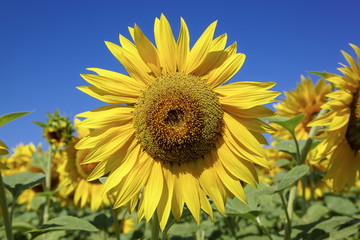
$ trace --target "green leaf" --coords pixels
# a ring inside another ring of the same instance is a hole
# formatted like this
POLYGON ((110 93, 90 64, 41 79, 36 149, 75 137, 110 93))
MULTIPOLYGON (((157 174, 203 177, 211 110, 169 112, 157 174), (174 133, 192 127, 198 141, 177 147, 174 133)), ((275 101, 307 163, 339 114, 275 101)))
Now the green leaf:
POLYGON ((45 180, 45 174, 41 173, 22 172, 17 174, 6 176, 3 179, 5 187, 9 190, 15 199, 25 190, 33 187, 40 184, 41 183, 45 180))
POLYGON ((356 234, 359 230, 360 224, 360 219, 351 218, 346 216, 336 216, 329 219, 322 221, 319 223, 311 223, 307 225, 303 226, 297 226, 294 228, 301 228, 305 230, 300 233, 295 237, 294 235, 292 239, 330 239, 334 240, 337 239, 341 240, 343 239, 347 239, 346 237, 356 234))
POLYGON ((266 120, 277 124, 281 126, 286 129, 293 135, 296 133, 294 132, 297 125, 304 119, 306 115, 305 113, 302 113, 290 119, 288 118, 282 117, 278 117, 280 116, 274 117, 266 118, 266 120))
POLYGON ((228 199, 226 206, 226 214, 233 216, 238 216, 249 219, 255 220, 257 216, 259 216, 260 212, 264 211, 264 209, 268 209, 272 211, 275 209, 271 207, 269 208, 270 205, 274 204, 274 199, 278 197, 277 195, 272 195, 274 192, 274 188, 263 182, 259 182, 258 189, 248 184, 244 189, 248 204, 245 203, 236 198, 232 199, 228 199))
POLYGON ((14 120, 30 113, 32 112, 13 112, 15 113, 11 113, 0 116, 0 127, 1 127, 7 123, 8 123, 14 120))
POLYGON ((100 177, 98 180, 103 184, 105 184, 106 180, 107 180, 107 176, 102 176, 104 177, 100 177))
POLYGON ((280 159, 276 161, 274 165, 276 167, 283 167, 288 166, 292 166, 296 163, 293 161, 291 161, 287 159, 280 159))
POLYGON ((97 228, 101 230, 107 231, 108 228, 114 223, 114 219, 112 215, 108 212, 109 213, 100 213, 96 212, 83 218, 81 218, 90 222, 97 228))
POLYGON ((323 216, 329 212, 329 209, 321 204, 322 203, 314 203, 314 204, 310 206, 307 210, 306 214, 303 219, 306 223, 313 223, 317 221, 323 217, 323 216))
POLYGON ((350 216, 356 213, 357 211, 357 209, 353 202, 352 202, 347 198, 346 198, 339 196, 335 196, 331 195, 325 197, 325 202, 327 206, 331 211, 344 215, 348 215, 350 216))
MULTIPOLYGON (((35 227, 29 223, 27 222, 14 221, 12 224, 12 229, 14 230, 29 231, 35 229, 35 227)), ((3 226, 4 227, 0 227, 0 231, 5 231, 5 227, 3 226)))
POLYGON ((45 172, 46 172, 47 168, 48 160, 48 156, 45 155, 45 154, 37 152, 34 152, 31 157, 31 164, 35 167, 39 168, 45 172))
POLYGON ((322 72, 312 71, 308 73, 313 74, 319 76, 323 78, 326 78, 326 76, 324 72, 322 72))
POLYGON ((92 224, 85 220, 71 216, 61 216, 50 220, 39 229, 38 230, 30 231, 31 234, 33 238, 45 233, 54 231, 75 230, 94 232, 98 231, 99 230, 92 225, 92 224))
POLYGON ((277 186, 275 186, 275 191, 277 192, 281 191, 290 186, 298 180, 303 176, 308 173, 309 169, 309 167, 305 165, 299 165, 301 166, 296 166, 288 172, 287 172, 283 178, 277 186))

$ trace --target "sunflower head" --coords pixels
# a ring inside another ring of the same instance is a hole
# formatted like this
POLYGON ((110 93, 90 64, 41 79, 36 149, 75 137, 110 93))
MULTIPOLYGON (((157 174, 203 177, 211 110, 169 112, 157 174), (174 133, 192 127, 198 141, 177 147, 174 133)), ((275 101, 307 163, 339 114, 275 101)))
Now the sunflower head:
MULTIPOLYGON (((306 117, 302 121, 295 129, 295 135, 299 140, 303 140, 307 139, 310 129, 307 125, 310 121, 314 119, 320 111, 322 106, 327 100, 326 94, 330 93, 332 89, 331 85, 327 84, 324 79, 321 79, 314 85, 310 77, 306 78, 303 76, 301 76, 301 83, 297 83, 297 88, 290 91, 284 93, 285 97, 281 100, 283 101, 273 107, 277 110, 279 116, 283 116, 285 117, 292 118, 301 113, 306 113, 306 117)), ((292 137, 288 131, 282 128, 279 128, 277 124, 271 125, 278 130, 273 136, 282 138, 283 139, 292 139, 292 137)))
MULTIPOLYGON (((101 206, 109 204, 109 200, 106 195, 102 196, 103 186, 97 179, 88 183, 86 180, 97 165, 99 163, 81 164, 86 157, 90 150, 86 149, 77 150, 74 146, 78 143, 80 139, 92 132, 88 129, 80 127, 76 127, 76 131, 80 137, 73 136, 72 139, 65 148, 65 156, 58 170, 60 177, 60 200, 65 206, 72 201, 76 207, 82 208, 90 204, 91 210, 98 210, 101 206)), ((75 118, 75 124, 80 124, 81 120, 75 118)))
POLYGON ((37 122, 33 122, 41 127, 42 127, 43 132, 45 137, 49 143, 54 144, 58 147, 66 146, 70 140, 71 140, 73 131, 73 127, 68 117, 62 116, 61 117, 58 110, 56 110, 54 114, 48 113, 47 114, 48 118, 46 123, 37 122))
POLYGON ((262 133, 274 130, 258 118, 274 115, 272 111, 259 105, 270 103, 279 93, 267 90, 275 83, 239 82, 225 85, 240 69, 245 59, 245 55, 237 52, 236 42, 226 48, 227 35, 225 34, 213 39, 217 21, 213 22, 204 32, 191 49, 188 29, 185 21, 181 18, 181 29, 176 42, 166 17, 162 14, 160 19, 155 18, 154 31, 156 46, 145 36, 137 25, 129 29, 133 42, 120 35, 120 46, 112 43, 105 42, 109 49, 124 66, 128 75, 101 69, 91 68, 97 74, 83 74, 82 77, 93 86, 78 87, 84 92, 100 100, 110 104, 91 111, 82 113, 76 116, 86 118, 76 126, 95 129, 75 145, 78 150, 88 150, 83 164, 98 163, 87 179, 95 180, 104 175, 108 176, 104 186, 104 192, 115 196, 114 208, 128 206, 130 213, 138 204, 138 221, 145 217, 148 222, 156 211, 162 229, 164 229, 171 211, 176 219, 180 220, 184 205, 186 205, 199 225, 201 208, 212 217, 213 213, 208 198, 211 198, 221 213, 225 214, 226 199, 236 197, 246 202, 242 182, 256 185, 258 180, 254 164, 269 167, 265 153, 260 143, 267 143, 262 133))
POLYGON ((319 151, 317 158, 318 161, 326 157, 329 161, 329 166, 324 179, 330 181, 334 191, 342 191, 346 186, 349 188, 354 185, 356 180, 359 176, 360 170, 360 145, 359 141, 360 133, 360 69, 359 65, 360 57, 360 50, 357 46, 350 44, 355 51, 357 56, 357 61, 344 51, 342 52, 349 64, 349 66, 342 64, 342 68, 337 68, 343 75, 333 74, 325 72, 326 80, 333 84, 338 90, 326 95, 331 99, 327 103, 323 104, 322 108, 327 109, 328 113, 312 121, 308 126, 327 126, 326 132, 320 136, 324 139, 318 147, 319 151))

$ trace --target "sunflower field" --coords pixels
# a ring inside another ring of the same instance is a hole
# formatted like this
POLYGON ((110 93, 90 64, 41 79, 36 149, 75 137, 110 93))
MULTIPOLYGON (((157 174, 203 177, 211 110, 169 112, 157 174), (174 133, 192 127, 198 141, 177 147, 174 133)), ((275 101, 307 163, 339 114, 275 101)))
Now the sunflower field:
MULTIPOLYGON (((154 41, 149 40, 136 24, 129 28, 131 40, 120 34, 119 43, 106 42, 106 46, 125 69, 123 73, 97 68, 88 68, 81 76, 87 83, 77 89, 102 102, 102 106, 76 115, 75 120, 63 115, 59 109, 44 116, 44 120, 35 122, 48 144, 19 144, 14 150, 7 147, 5 138, 0 141, 0 186, 1 224, 0 239, 77 239, 174 239, 220 239, 224 240, 237 239, 251 240, 260 239, 360 239, 360 48, 350 43, 355 54, 343 52, 345 61, 337 71, 311 72, 308 77, 302 76, 296 88, 285 92, 283 98, 279 99, 280 92, 271 90, 275 82, 229 81, 242 68, 246 54, 238 52, 237 43, 227 44, 227 34, 213 38, 217 21, 210 24, 191 47, 187 23, 181 18, 180 34, 175 38, 168 20, 163 14, 154 23, 154 41)), ((0 116, 0 128, 6 128, 5 124, 32 112, 15 112, 0 116)))

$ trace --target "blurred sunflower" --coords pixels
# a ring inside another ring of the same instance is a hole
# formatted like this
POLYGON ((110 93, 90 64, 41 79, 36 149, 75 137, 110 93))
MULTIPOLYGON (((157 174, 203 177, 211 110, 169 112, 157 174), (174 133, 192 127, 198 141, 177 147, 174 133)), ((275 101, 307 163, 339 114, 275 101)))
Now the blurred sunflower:
MULTIPOLYGON (((59 186, 61 189, 59 192, 61 201, 66 204, 71 201, 73 201, 74 205, 80 208, 84 208, 86 205, 90 205, 90 208, 94 211, 105 205, 109 205, 109 200, 106 195, 102 196, 104 185, 97 179, 90 182, 86 181, 89 174, 95 167, 98 163, 94 163, 82 165, 81 164, 89 152, 89 149, 76 150, 74 147, 79 141, 81 139, 90 133, 90 130, 82 127, 75 127, 79 137, 74 136, 65 149, 66 155, 58 170, 60 175, 60 182, 59 186)), ((75 124, 81 122, 77 119, 75 119, 75 124)))
MULTIPOLYGON (((307 140, 311 128, 306 125, 317 116, 321 109, 321 107, 327 100, 326 95, 332 91, 332 88, 330 84, 326 84, 325 80, 321 79, 314 85, 310 77, 301 76, 301 83, 297 83, 297 88, 284 93, 285 97, 282 102, 274 106, 279 116, 282 116, 292 118, 301 113, 306 113, 306 117, 302 121, 295 129, 295 135, 298 140, 307 140)), ((301 197, 305 189, 305 199, 309 199, 313 196, 316 199, 322 197, 323 191, 327 191, 327 185, 321 182, 321 176, 325 171, 327 161, 317 162, 319 161, 313 161, 317 154, 317 148, 313 148, 308 154, 304 164, 310 166, 312 175, 310 179, 305 179, 306 183, 305 188, 303 188, 300 181, 298 183, 298 193, 301 197)), ((285 129, 276 124, 271 125, 278 131, 271 136, 287 140, 293 139, 292 138, 291 134, 285 129)), ((279 154, 272 154, 269 161, 275 165, 276 161, 283 158, 293 161, 295 160, 289 155, 285 153, 279 154)), ((273 171, 278 172, 284 168, 273 167, 273 171)), ((276 152, 273 148, 271 151, 276 152)))
POLYGON ((77 126, 96 129, 77 143, 76 149, 91 149, 83 163, 99 163, 88 177, 90 181, 108 174, 104 191, 114 193, 117 197, 114 207, 116 208, 127 204, 130 212, 134 209, 141 193, 138 209, 138 221, 145 217, 148 222, 156 210, 161 229, 164 229, 171 210, 176 219, 180 220, 185 203, 198 225, 200 220, 200 208, 213 217, 212 209, 207 197, 211 198, 220 212, 225 215, 225 207, 226 199, 236 197, 246 202, 243 188, 240 181, 254 185, 259 181, 253 164, 269 167, 264 150, 260 143, 268 143, 261 133, 272 132, 272 128, 257 118, 274 115, 272 111, 260 105, 272 102, 280 93, 268 90, 276 83, 238 82, 222 86, 241 68, 246 56, 241 53, 236 53, 236 42, 225 49, 227 35, 225 34, 213 39, 216 23, 212 23, 199 38, 190 51, 189 34, 185 21, 181 18, 181 29, 176 43, 170 26, 165 16, 161 15, 160 19, 155 19, 154 31, 156 47, 145 36, 136 24, 133 28, 129 28, 134 43, 120 35, 120 46, 106 42, 109 49, 124 66, 130 76, 106 70, 91 68, 98 75, 88 74, 81 75, 85 80, 94 86, 79 87, 80 90, 100 100, 112 104, 77 115, 86 119, 77 126))
MULTIPOLYGON (((295 131, 295 135, 298 140, 307 140, 310 129, 307 125, 310 121, 314 119, 320 111, 322 106, 327 100, 326 94, 330 93, 332 89, 331 85, 326 84, 325 80, 321 79, 314 85, 310 77, 306 79, 302 74, 301 79, 301 83, 297 83, 297 88, 285 93, 284 92, 285 98, 283 98, 281 103, 273 106, 277 111, 278 115, 285 117, 292 118, 301 113, 305 113, 307 114, 300 124, 296 127, 295 131)), ((281 127, 276 124, 270 126, 272 126, 278 130, 273 136, 288 140, 292 139, 291 134, 285 129, 281 127)))
MULTIPOLYGON (((8 148, 5 143, 0 140, 0 156, 6 155, 9 154, 8 148)), ((0 162, 0 169, 8 169, 8 168, 4 163, 0 162)))
MULTIPOLYGON (((43 153, 41 145, 37 147, 32 143, 27 145, 21 144, 17 146, 13 150, 14 153, 8 157, 6 157, 2 161, 8 168, 8 170, 3 170, 2 172, 4 176, 16 174, 22 172, 31 172, 35 173, 40 172, 44 172, 40 168, 34 167, 31 162, 32 155, 36 152, 43 153)), ((37 192, 42 192, 43 190, 42 184, 33 188, 25 190, 18 198, 18 204, 27 204, 27 208, 30 209, 31 207, 31 202, 35 196, 37 192)), ((56 169, 58 165, 61 160, 61 154, 57 153, 54 158, 54 162, 53 163, 51 180, 52 182, 52 189, 55 190, 59 181, 58 178, 58 174, 56 173, 56 169)))
POLYGON ((360 51, 357 46, 350 44, 357 54, 358 63, 349 55, 342 50, 344 56, 350 65, 350 67, 340 64, 344 67, 337 69, 344 75, 342 76, 335 74, 325 73, 327 81, 333 84, 338 90, 327 95, 331 100, 321 106, 330 111, 323 116, 312 121, 308 126, 328 126, 327 131, 319 137, 324 138, 322 143, 318 146, 320 153, 318 159, 322 159, 326 157, 329 159, 329 166, 324 179, 332 182, 333 191, 337 192, 343 190, 346 186, 349 188, 354 185, 356 179, 359 175, 360 167, 360 69, 359 65, 360 57, 360 51))

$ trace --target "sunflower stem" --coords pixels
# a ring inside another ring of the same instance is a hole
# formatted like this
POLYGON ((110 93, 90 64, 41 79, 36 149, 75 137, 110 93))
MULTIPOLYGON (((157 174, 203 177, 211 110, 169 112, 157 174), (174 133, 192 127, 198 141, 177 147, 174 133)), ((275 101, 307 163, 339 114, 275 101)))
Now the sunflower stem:
POLYGON ((116 239, 119 240, 120 240, 121 236, 121 230, 119 222, 118 217, 119 212, 118 209, 112 209, 112 213, 114 220, 115 229, 116 239))
POLYGON ((259 216, 257 216, 256 219, 256 221, 260 228, 263 233, 267 235, 270 240, 272 240, 272 238, 269 232, 268 231, 263 225, 261 221, 259 216))
POLYGON ((285 232, 285 236, 284 239, 286 240, 290 240, 291 238, 291 234, 292 228, 291 230, 292 225, 293 211, 294 207, 294 203, 296 196, 297 187, 295 184, 291 189, 290 191, 287 208, 287 212, 288 216, 287 215, 288 220, 286 226, 285 232))
POLYGON ((151 239, 154 240, 158 240, 159 238, 159 233, 160 229, 158 217, 156 212, 155 212, 152 219, 151 234, 151 239))
POLYGON ((44 209, 43 218, 43 222, 44 224, 48 222, 49 218, 50 207, 51 201, 50 190, 51 192, 51 174, 53 158, 57 150, 57 148, 54 144, 50 144, 50 152, 49 156, 47 160, 48 160, 45 175, 46 173, 45 184, 45 192, 50 193, 48 194, 47 195, 47 199, 46 204, 44 209))
MULTIPOLYGON (((4 188, 3 180, 1 174, 1 170, 0 173, 0 205, 2 213, 4 225, 6 233, 6 235, 8 240, 12 240, 14 239, 12 229, 12 223, 11 218, 9 215, 7 203, 7 201, 4 188)), ((15 197, 12 201, 16 201, 15 197)))

